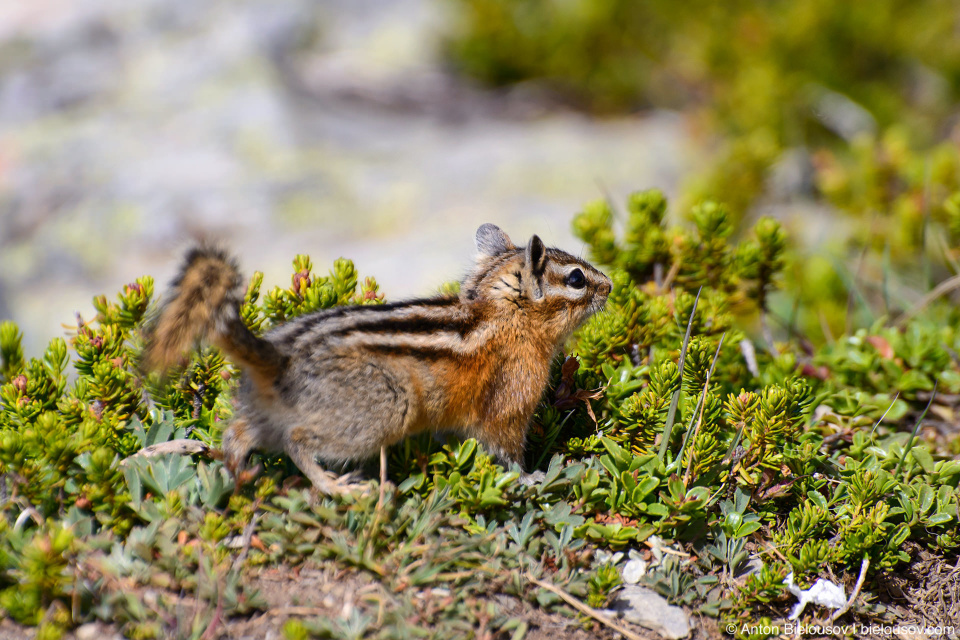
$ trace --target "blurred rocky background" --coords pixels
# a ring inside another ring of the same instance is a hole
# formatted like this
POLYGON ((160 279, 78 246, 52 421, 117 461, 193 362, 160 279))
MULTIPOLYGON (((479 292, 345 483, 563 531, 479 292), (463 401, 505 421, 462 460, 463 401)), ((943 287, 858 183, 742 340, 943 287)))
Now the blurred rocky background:
POLYGON ((569 221, 585 202, 601 197, 618 204, 633 190, 657 186, 670 196, 672 221, 684 222, 692 203, 711 197, 726 203, 739 232, 764 213, 781 219, 792 242, 784 284, 770 308, 816 342, 908 309, 936 284, 960 272, 960 6, 953 0, 876 0, 870 3, 838 3, 833 0, 690 0, 276 0, 34 0, 0 5, 0 318, 13 318, 25 332, 28 352, 35 353, 79 313, 90 318, 93 294, 114 292, 140 274, 154 275, 161 291, 188 243, 204 238, 224 244, 240 255, 245 271, 263 270, 268 286, 285 283, 295 253, 309 253, 319 269, 341 255, 354 259, 362 275, 375 275, 389 298, 428 294, 469 267, 474 229, 485 221, 500 224, 520 242, 536 232, 548 242, 578 251, 569 221))
POLYGON ((27 353, 38 353, 49 338, 76 322, 74 312, 91 317, 93 294, 114 292, 140 274, 154 275, 161 291, 179 262, 181 249, 198 237, 220 242, 239 254, 245 271, 264 270, 267 284, 283 284, 295 253, 309 253, 320 270, 341 254, 355 260, 362 275, 376 275, 389 298, 430 293, 445 280, 459 277, 473 258, 472 232, 483 222, 496 222, 520 240, 535 232, 549 242, 579 251, 568 226, 583 201, 609 194, 620 200, 629 190, 654 185, 672 191, 684 162, 686 136, 680 117, 665 111, 598 120, 563 106, 531 87, 481 88, 447 70, 439 51, 452 6, 438 0, 203 0, 38 0, 0 4, 0 319, 13 318, 25 332, 27 353))

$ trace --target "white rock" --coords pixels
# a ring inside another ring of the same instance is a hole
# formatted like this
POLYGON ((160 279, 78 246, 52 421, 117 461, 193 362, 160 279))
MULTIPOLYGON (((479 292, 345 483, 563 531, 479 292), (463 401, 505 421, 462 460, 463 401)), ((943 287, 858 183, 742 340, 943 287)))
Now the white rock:
POLYGON ((75 636, 77 640, 93 640, 102 635, 99 624, 95 623, 88 623, 83 625, 82 625, 75 630, 75 636))
POLYGON ((637 584, 642 577, 647 573, 647 562, 641 559, 630 559, 624 566, 621 572, 621 575, 624 582, 628 584, 637 584))
POLYGON ((644 627, 669 640, 678 640, 688 636, 692 628, 690 619, 681 607, 670 605, 664 598, 648 588, 634 585, 628 585, 618 592, 612 604, 611 609, 626 620, 644 627))

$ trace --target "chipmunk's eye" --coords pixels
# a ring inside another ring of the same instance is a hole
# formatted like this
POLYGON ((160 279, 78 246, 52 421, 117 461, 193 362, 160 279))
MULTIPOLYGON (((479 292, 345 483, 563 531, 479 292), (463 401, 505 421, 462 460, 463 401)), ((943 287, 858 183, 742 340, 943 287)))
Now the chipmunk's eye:
POLYGON ((565 283, 569 286, 576 289, 582 289, 585 285, 585 277, 582 271, 578 268, 573 270, 566 276, 565 283))

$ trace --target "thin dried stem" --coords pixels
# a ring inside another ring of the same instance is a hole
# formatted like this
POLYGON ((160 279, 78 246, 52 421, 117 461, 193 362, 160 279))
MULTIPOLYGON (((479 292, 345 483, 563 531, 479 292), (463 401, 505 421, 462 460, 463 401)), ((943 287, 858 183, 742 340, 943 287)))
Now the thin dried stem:
POLYGON ((644 640, 643 637, 631 631, 620 625, 604 614, 581 602, 555 585, 534 578, 531 574, 527 573, 525 576, 527 580, 536 585, 553 593, 580 612, 592 618, 619 633, 629 640, 644 640))

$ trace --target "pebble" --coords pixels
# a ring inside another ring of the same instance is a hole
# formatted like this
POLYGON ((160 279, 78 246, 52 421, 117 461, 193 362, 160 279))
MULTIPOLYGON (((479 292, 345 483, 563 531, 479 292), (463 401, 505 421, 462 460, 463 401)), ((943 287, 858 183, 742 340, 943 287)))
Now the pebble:
POLYGON ((648 563, 641 559, 630 559, 624 566, 621 572, 622 577, 625 583, 630 584, 637 584, 644 575, 646 574, 648 563))
POLYGON ((681 607, 671 605, 660 595, 645 587, 634 585, 627 585, 615 595, 611 608, 613 612, 628 621, 648 629, 669 640, 679 640, 688 636, 692 629, 692 623, 689 617, 681 607))

